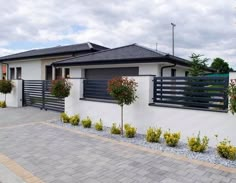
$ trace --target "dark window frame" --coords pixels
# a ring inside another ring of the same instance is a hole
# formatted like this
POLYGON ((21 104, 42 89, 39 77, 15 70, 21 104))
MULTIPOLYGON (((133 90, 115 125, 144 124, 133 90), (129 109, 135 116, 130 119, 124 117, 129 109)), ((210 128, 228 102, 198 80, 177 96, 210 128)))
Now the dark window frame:
POLYGON ((18 80, 22 79, 22 67, 16 67, 16 79, 18 80))
POLYGON ((171 77, 176 77, 176 69, 173 69, 172 67, 171 72, 171 77))
POLYGON ((45 68, 45 80, 52 80, 53 78, 53 67, 49 65, 46 65, 45 68), (48 74, 49 69, 51 69, 49 73, 48 74))
POLYGON ((64 68, 64 78, 66 78, 66 79, 70 78, 70 68, 64 68), (68 74, 67 72, 68 70, 68 74))
POLYGON ((15 69, 16 68, 12 67, 8 70, 10 70, 10 80, 14 80, 15 78, 15 69))

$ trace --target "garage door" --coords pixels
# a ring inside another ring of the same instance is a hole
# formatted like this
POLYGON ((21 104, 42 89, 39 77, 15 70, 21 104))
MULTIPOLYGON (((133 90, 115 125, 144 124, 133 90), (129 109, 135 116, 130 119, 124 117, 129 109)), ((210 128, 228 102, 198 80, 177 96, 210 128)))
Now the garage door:
POLYGON ((85 75, 86 79, 110 79, 114 77, 121 76, 137 76, 139 73, 139 68, 137 67, 125 67, 123 68, 105 68, 87 69, 85 71, 85 75))

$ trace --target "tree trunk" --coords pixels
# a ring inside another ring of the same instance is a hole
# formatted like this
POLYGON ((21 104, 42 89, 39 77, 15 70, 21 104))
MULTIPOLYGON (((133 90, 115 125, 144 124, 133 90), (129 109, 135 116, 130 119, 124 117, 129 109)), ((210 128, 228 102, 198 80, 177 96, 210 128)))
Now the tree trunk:
POLYGON ((121 134, 123 137, 123 105, 121 105, 121 134))

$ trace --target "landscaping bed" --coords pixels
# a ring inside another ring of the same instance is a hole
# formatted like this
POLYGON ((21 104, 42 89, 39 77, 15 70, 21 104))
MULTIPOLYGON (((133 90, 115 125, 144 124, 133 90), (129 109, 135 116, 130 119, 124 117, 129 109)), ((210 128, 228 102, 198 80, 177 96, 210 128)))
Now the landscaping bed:
POLYGON ((166 146, 166 145, 163 138, 160 139, 160 143, 151 143, 146 141, 145 137, 146 136, 142 134, 138 134, 133 138, 126 138, 125 136, 115 135, 110 133, 110 128, 106 127, 103 127, 103 131, 96 131, 93 125, 92 128, 84 128, 81 124, 78 126, 74 126, 69 123, 64 123, 60 121, 53 121, 54 124, 65 127, 66 128, 70 128, 78 130, 83 132, 95 134, 99 136, 100 136, 112 139, 119 141, 125 142, 141 146, 155 150, 172 153, 174 154, 181 155, 187 157, 191 159, 195 159, 203 161, 206 161, 211 163, 224 165, 224 166, 236 168, 236 161, 233 161, 222 158, 218 155, 215 148, 210 147, 203 153, 199 153, 190 151, 186 143, 184 143, 180 141, 176 147, 172 147, 166 146))

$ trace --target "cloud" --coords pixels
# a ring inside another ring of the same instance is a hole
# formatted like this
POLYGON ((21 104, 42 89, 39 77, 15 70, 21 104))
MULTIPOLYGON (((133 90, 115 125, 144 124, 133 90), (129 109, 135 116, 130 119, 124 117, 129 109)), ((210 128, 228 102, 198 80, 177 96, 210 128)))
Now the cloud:
MULTIPOLYGON (((12 49, 12 44, 17 42, 21 43, 25 41, 29 42, 38 43, 62 42, 77 43, 85 42, 89 41, 111 47, 121 46, 126 44, 135 43, 142 44, 154 49, 157 41, 158 49, 162 51, 171 53, 171 28, 170 23, 173 22, 177 25, 175 28, 175 52, 177 56, 188 58, 193 52, 203 54, 209 58, 221 57, 227 61, 236 68, 236 61, 235 57, 236 53, 236 4, 234 0, 229 0, 225 1, 219 0, 211 0, 207 1, 203 0, 195 1, 181 0, 183 1, 171 0, 167 1, 161 0, 152 0, 148 1, 142 0, 131 0, 123 1, 115 0, 111 1, 107 0, 93 0, 87 1, 69 0, 65 1, 61 0, 36 1, 30 0, 25 1, 19 0, 10 0, 6 1, 0 0, 1 31, 0 38, 0 55, 7 54, 6 50, 19 51, 12 49)), ((25 49, 23 47, 18 49, 25 49)))

